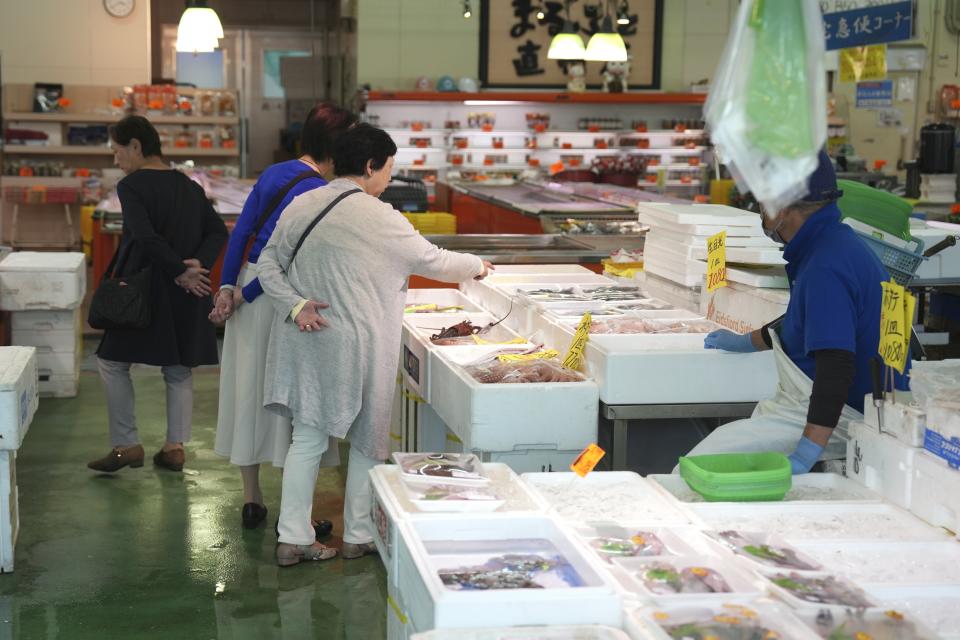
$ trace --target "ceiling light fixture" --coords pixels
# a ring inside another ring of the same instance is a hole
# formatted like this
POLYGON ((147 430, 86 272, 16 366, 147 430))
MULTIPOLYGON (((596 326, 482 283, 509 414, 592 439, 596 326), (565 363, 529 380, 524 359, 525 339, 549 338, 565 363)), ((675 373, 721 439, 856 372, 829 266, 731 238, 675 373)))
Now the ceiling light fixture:
POLYGON ((468 19, 472 17, 472 11, 471 4, 470 0, 464 0, 463 7, 463 18, 468 19))
POLYGON ((584 59, 588 61, 617 62, 627 61, 628 57, 625 44, 622 38, 614 28, 612 16, 609 10, 610 3, 608 1, 606 14, 602 21, 600 30, 591 36, 586 48, 584 59))
POLYGON ((186 0, 186 7, 179 21, 177 33, 176 50, 180 52, 202 53, 213 52, 219 45, 218 41, 224 37, 222 25, 215 11, 207 6, 206 0, 186 0))
POLYGON ((619 8, 617 14, 617 24, 626 26, 630 24, 630 15, 629 13, 630 9, 628 0, 622 0, 619 8))
POLYGON ((566 19, 560 32, 555 35, 552 40, 547 55, 548 59, 561 60, 581 60, 585 59, 586 50, 582 39, 576 28, 570 19, 570 0, 565 0, 566 19))
POLYGON ((536 15, 537 19, 541 21, 545 19, 546 15, 543 9, 544 8, 539 8, 536 15))

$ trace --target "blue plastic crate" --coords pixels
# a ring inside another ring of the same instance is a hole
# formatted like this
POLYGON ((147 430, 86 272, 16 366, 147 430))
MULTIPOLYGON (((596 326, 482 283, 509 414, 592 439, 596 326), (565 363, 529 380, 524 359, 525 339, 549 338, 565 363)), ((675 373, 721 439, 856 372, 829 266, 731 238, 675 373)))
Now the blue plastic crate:
POLYGON ((913 251, 906 248, 902 248, 866 234, 857 231, 857 235, 874 251, 895 282, 905 286, 912 280, 920 264, 927 259, 922 255, 924 245, 922 240, 915 238, 911 242, 916 246, 913 251))

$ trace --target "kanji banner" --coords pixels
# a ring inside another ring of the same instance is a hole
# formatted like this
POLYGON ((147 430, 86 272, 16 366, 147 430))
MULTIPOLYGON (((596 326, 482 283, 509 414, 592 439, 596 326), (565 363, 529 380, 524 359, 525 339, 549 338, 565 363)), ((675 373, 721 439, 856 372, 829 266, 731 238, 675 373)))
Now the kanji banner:
MULTIPOLYGON (((567 61, 547 59, 547 54, 553 36, 561 30, 565 19, 564 2, 556 0, 481 0, 480 80, 484 87, 529 88, 565 88, 567 81, 567 61), (542 20, 536 16, 541 10, 545 16, 542 20)), ((629 0, 629 24, 619 25, 614 18, 614 25, 624 40, 629 54, 629 70, 626 75, 628 89, 658 89, 660 85, 660 59, 662 0, 629 0)), ((584 1, 571 3, 570 18, 586 44, 592 34, 600 29, 606 3, 584 1)), ((589 88, 596 89, 602 85, 603 62, 586 62, 586 81, 589 88)))
POLYGON ((823 14, 824 33, 827 51, 911 39, 913 32, 914 2, 909 1, 897 2, 823 14))

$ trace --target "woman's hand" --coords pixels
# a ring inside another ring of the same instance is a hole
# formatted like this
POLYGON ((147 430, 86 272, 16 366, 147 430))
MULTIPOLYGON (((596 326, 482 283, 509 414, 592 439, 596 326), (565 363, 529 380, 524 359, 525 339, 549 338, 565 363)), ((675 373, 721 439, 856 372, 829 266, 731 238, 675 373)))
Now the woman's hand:
POLYGON ((198 259, 190 259, 182 261, 188 268, 174 280, 177 284, 188 292, 198 297, 205 297, 212 293, 211 283, 209 277, 209 270, 203 268, 198 259))
POLYGON ((327 303, 312 301, 308 301, 296 317, 295 321, 301 332, 307 332, 318 331, 329 326, 328 322, 319 314, 320 310, 330 307, 327 303))
POLYGON ((208 317, 210 321, 216 324, 220 324, 224 323, 232 316, 236 309, 234 301, 234 293, 229 289, 220 289, 214 301, 214 307, 208 317))
POLYGON ((486 260, 482 260, 483 266, 483 272, 479 275, 474 278, 476 280, 481 280, 487 277, 490 273, 490 272, 495 270, 494 265, 490 262, 486 260))
POLYGON ((240 306, 246 302, 243 296, 243 289, 238 287, 233 290, 233 297, 232 295, 233 302, 233 306, 234 310, 238 309, 240 306))

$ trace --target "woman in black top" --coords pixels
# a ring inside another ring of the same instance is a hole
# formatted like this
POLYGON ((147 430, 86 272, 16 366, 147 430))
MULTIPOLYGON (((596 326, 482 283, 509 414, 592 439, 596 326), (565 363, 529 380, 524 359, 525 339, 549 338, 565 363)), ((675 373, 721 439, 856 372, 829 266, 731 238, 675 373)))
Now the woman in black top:
POLYGON ((192 416, 192 367, 218 362, 215 328, 206 319, 212 308, 209 273, 228 237, 226 227, 207 199, 203 189, 179 171, 172 170, 162 161, 159 137, 153 126, 142 116, 128 116, 110 128, 111 145, 125 177, 116 185, 123 215, 123 230, 114 275, 130 275, 151 268, 152 324, 146 329, 106 330, 96 355, 107 397, 112 451, 105 457, 87 464, 93 470, 112 472, 128 465, 138 467, 143 465, 144 452, 138 437, 134 412, 133 387, 129 372, 131 363, 161 366, 167 389, 167 441, 154 458, 154 464, 181 471, 184 459, 183 443, 189 440, 192 416))

